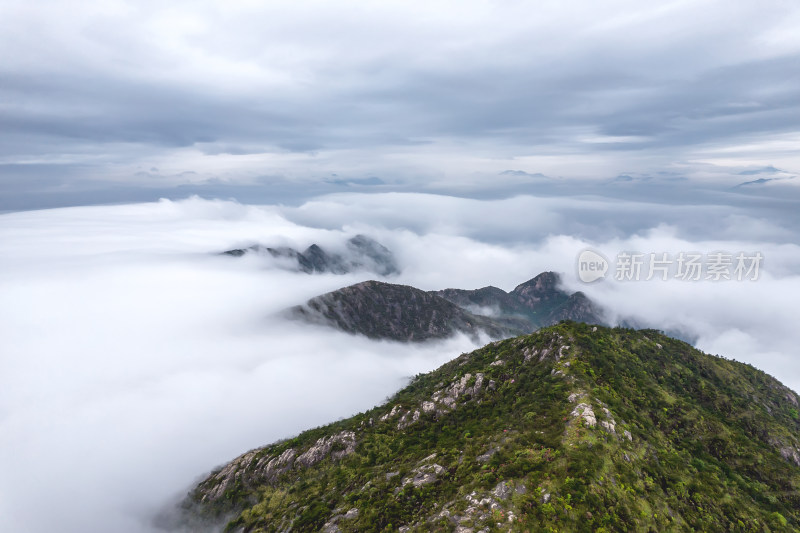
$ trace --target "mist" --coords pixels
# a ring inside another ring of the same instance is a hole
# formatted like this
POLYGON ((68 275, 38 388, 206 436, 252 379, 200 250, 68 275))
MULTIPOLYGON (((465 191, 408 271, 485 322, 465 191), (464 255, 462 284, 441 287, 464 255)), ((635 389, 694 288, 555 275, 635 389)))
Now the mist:
POLYGON ((417 373, 428 371, 477 346, 464 336, 427 344, 380 342, 282 319, 278 312, 321 293, 374 277, 371 273, 305 275, 278 268, 268 258, 219 256, 226 249, 257 243, 303 248, 312 243, 333 246, 358 233, 368 234, 394 251, 403 273, 386 280, 426 289, 497 287, 507 290, 545 270, 561 271, 566 288, 584 291, 606 307, 610 321, 635 318, 644 326, 689 332, 700 349, 753 364, 797 390, 800 386, 798 311, 794 296, 800 293, 800 250, 788 218, 766 218, 760 209, 717 205, 683 206, 590 198, 543 198, 528 196, 482 201, 435 195, 383 195, 336 195, 317 198, 298 207, 242 205, 236 202, 195 198, 133 205, 64 208, 0 215, 0 469, 0 530, 36 533, 45 531, 151 533, 153 516, 187 491, 202 474, 245 451, 364 410, 382 402, 417 373), (579 282, 574 274, 577 254, 590 247, 611 256, 626 249, 646 252, 711 251, 760 251, 765 258, 760 280, 752 282, 579 282))

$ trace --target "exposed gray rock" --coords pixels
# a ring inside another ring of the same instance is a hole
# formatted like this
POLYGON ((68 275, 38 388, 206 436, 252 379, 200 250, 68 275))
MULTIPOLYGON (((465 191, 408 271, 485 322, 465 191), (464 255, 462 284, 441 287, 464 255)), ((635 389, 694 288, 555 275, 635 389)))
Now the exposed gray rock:
POLYGON ((409 425, 410 425, 412 421, 409 416, 410 412, 411 411, 406 411, 400 418, 398 422, 397 427, 398 430, 403 429, 409 425))
POLYGON ((338 459, 354 452, 356 445, 355 433, 351 431, 344 431, 328 437, 324 437, 319 440, 305 452, 297 457, 296 462, 306 467, 311 466, 321 461, 329 455, 334 459, 338 459), (336 445, 337 449, 333 450, 336 445))
POLYGON ((795 406, 798 407, 798 401, 795 395, 791 392, 787 391, 784 398, 795 406))
POLYGON ((204 491, 200 501, 204 502, 215 501, 221 498, 228 488, 232 486, 239 474, 239 468, 240 464, 249 464, 255 456, 258 451, 251 451, 241 456, 234 461, 226 465, 218 472, 212 475, 204 484, 210 487, 208 490, 204 491))
POLYGON ((605 416, 606 420, 601 421, 601 426, 607 431, 612 434, 616 435, 616 423, 608 408, 603 407, 602 410, 605 416))
POLYGON ((569 349, 571 347, 568 345, 564 345, 559 348, 559 350, 556 359, 557 363, 559 361, 565 356, 564 351, 569 349))
POLYGON ((793 447, 788 446, 780 448, 780 452, 781 456, 788 461, 794 462, 796 465, 800 466, 800 449, 795 448, 793 447))
POLYGON ((293 448, 288 448, 278 455, 263 454, 263 448, 250 451, 235 459, 210 476, 197 487, 201 502, 210 503, 224 498, 227 491, 239 483, 250 485, 258 483, 272 484, 283 474, 296 467, 310 467, 328 457, 339 459, 354 452, 356 445, 355 433, 351 431, 344 431, 337 434, 321 438, 301 454, 293 448))
POLYGON ((579 403, 573 410, 571 413, 572 416, 576 418, 582 418, 586 425, 590 427, 594 427, 597 423, 596 418, 591 406, 586 403, 579 403))
POLYGON ((466 496, 467 501, 474 506, 479 507, 488 507, 492 509, 499 507, 497 503, 493 498, 489 497, 482 497, 475 491, 466 496))
POLYGON ((404 486, 411 483, 414 487, 418 487, 435 482, 438 478, 438 476, 445 472, 444 467, 435 463, 421 466, 413 470, 413 475, 404 479, 400 485, 404 486))
POLYGON ((528 347, 523 350, 523 354, 524 362, 528 362, 535 358, 538 354, 538 350, 532 347, 528 347))
POLYGON ((387 413, 379 418, 380 421, 385 421, 397 415, 401 408, 401 406, 399 405, 395 405, 391 410, 389 413, 387 413))
POLYGON ((501 500, 507 500, 511 494, 512 490, 504 480, 496 485, 492 492, 495 497, 501 500))
POLYGON ((494 454, 498 452, 500 448, 493 447, 488 450, 483 454, 476 457, 476 461, 481 462, 488 462, 494 454))

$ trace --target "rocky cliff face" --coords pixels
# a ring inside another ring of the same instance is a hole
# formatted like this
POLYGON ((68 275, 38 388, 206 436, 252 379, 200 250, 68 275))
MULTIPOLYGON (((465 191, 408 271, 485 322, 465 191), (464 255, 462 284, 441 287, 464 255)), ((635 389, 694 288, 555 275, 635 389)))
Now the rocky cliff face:
POLYGON ((477 338, 482 333, 496 339, 534 331, 542 327, 566 320, 601 323, 599 308, 581 292, 570 294, 558 288, 559 279, 556 273, 546 272, 519 286, 509 294, 493 286, 475 290, 449 289, 427 292, 408 286, 396 285, 374 281, 364 282, 313 298, 303 305, 292 308, 286 313, 288 317, 332 326, 350 333, 366 335, 371 338, 404 341, 419 341, 444 338, 459 332, 477 338))
POLYGON ((353 417, 247 453, 209 475, 188 496, 182 507, 187 524, 225 518, 228 531, 461 531, 796 531, 800 526, 800 425, 797 395, 771 377, 746 365, 701 353, 686 344, 652 330, 639 331, 563 323, 531 335, 500 341, 459 357, 435 371, 418 377, 383 405, 353 417))
POLYGON ((494 338, 505 337, 519 332, 485 317, 473 315, 441 297, 409 286, 397 285, 374 281, 367 281, 328 293, 312 299, 304 305, 289 309, 287 313, 289 317, 333 326, 345 332, 364 335, 371 338, 404 341, 419 341, 446 338, 460 332, 476 338, 482 333, 494 338))
POLYGON ((223 252, 226 256, 239 257, 249 254, 265 255, 278 260, 279 265, 289 269, 310 274, 317 273, 325 273, 342 274, 358 271, 369 271, 383 276, 387 276, 399 273, 399 268, 391 251, 373 239, 363 235, 357 235, 345 242, 345 251, 340 253, 325 250, 317 244, 313 244, 301 252, 289 247, 271 247, 258 244, 245 248, 234 249, 223 252))
POLYGON ((446 289, 435 293, 462 307, 477 313, 488 313, 493 319, 503 322, 515 321, 516 326, 528 332, 532 332, 541 327, 555 324, 562 320, 571 320, 599 324, 604 323, 600 307, 589 300, 582 292, 570 293, 560 288, 561 282, 559 275, 553 272, 545 272, 520 285, 509 293, 492 286, 474 290, 446 289))

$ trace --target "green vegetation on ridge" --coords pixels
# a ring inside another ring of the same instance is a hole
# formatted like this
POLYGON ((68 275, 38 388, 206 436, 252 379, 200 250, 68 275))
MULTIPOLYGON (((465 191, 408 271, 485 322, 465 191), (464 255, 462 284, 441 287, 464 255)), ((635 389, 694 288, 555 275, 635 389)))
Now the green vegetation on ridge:
POLYGON ((800 425, 797 396, 770 376, 744 364, 701 353, 686 344, 651 330, 612 329, 565 322, 534 334, 498 342, 459 357, 434 372, 418 376, 384 406, 245 454, 205 479, 185 502, 188 517, 229 518, 229 531, 484 531, 795 531, 800 529, 800 425))

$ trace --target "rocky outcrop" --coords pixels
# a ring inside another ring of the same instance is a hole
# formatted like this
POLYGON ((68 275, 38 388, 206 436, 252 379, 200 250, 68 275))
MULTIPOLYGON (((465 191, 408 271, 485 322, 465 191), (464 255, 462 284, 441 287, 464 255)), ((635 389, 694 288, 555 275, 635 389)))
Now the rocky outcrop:
POLYGON ((438 464, 434 463, 435 464, 425 465, 418 467, 413 470, 412 475, 404 479, 400 485, 403 486, 410 484, 417 488, 426 485, 433 483, 445 472, 445 468, 438 464))
MULTIPOLYGON (((401 430, 420 420, 422 414, 429 414, 437 418, 451 411, 466 402, 478 398, 483 388, 484 382, 484 373, 478 373, 474 376, 469 372, 460 378, 454 381, 447 386, 434 391, 430 399, 421 401, 418 408, 412 408, 404 409, 402 405, 394 405, 390 411, 379 417, 380 422, 386 422, 398 417, 397 429, 401 430)), ((494 381, 490 381, 489 388, 494 388, 494 381)))
POLYGON ((788 461, 792 461, 796 465, 800 466, 800 448, 787 446, 780 448, 780 453, 783 458, 788 461))
POLYGON ((307 467, 314 465, 329 456, 333 459, 339 459, 354 452, 356 443, 355 434, 351 431, 345 431, 335 435, 321 438, 310 448, 296 458, 296 462, 300 465, 307 467), (337 444, 339 448, 334 448, 337 444))
POLYGON ((570 415, 576 418, 581 418, 585 424, 589 427, 594 427, 597 423, 595 415, 591 405, 584 403, 579 403, 573 410, 570 415))
POLYGON ((198 500, 204 504, 211 505, 228 497, 231 492, 262 484, 270 485, 276 483, 280 477, 294 469, 311 467, 328 458, 338 460, 354 452, 356 447, 356 434, 352 431, 343 431, 336 434, 321 438, 301 453, 291 447, 278 454, 270 454, 267 448, 260 448, 249 452, 235 459, 210 476, 197 487, 196 492, 199 496, 198 500))

